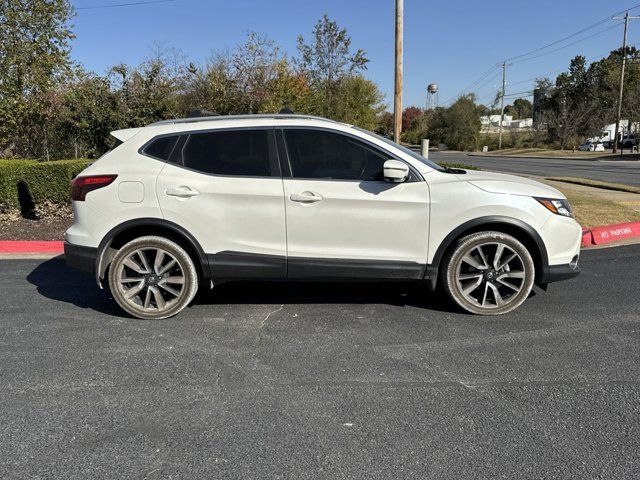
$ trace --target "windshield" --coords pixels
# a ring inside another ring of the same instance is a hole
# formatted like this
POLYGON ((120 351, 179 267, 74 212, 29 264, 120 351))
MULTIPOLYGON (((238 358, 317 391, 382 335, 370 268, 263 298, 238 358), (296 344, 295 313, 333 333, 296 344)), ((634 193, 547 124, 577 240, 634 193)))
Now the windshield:
POLYGON ((387 138, 364 129, 358 128, 360 127, 352 127, 359 131, 375 137, 381 140, 387 144, 400 150, 409 155, 413 158, 435 170, 444 171, 445 169, 437 164, 425 158, 418 153, 387 138))

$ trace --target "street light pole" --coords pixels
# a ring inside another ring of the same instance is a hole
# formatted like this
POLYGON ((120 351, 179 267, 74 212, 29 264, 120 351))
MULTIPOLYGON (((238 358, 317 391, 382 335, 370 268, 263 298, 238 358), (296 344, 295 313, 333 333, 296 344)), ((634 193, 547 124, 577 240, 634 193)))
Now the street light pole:
POLYGON ((395 72, 394 95, 394 141, 400 142, 402 123, 402 92, 403 70, 403 0, 396 0, 395 35, 395 72))

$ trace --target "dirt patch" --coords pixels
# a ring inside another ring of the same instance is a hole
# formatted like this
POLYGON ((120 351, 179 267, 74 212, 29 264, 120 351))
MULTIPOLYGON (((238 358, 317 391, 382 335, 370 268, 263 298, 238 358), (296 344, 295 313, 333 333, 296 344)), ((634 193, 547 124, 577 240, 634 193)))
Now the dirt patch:
POLYGON ((7 215, 3 215, 0 219, 0 240, 63 240, 63 234, 73 222, 73 217, 63 217, 43 218, 38 220, 23 218, 19 216, 11 217, 7 215))

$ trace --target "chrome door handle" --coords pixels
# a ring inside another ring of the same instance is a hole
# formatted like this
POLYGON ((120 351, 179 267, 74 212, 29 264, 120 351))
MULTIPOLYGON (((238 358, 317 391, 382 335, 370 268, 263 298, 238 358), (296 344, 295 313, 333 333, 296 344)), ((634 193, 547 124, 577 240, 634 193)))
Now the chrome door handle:
POLYGON ((306 191, 299 194, 290 194, 290 200, 294 202, 305 203, 315 203, 323 200, 323 196, 314 192, 306 191))
POLYGON ((174 188, 170 188, 165 191, 166 195, 178 197, 183 198, 187 198, 196 196, 200 194, 198 190, 191 188, 187 186, 182 186, 174 188))

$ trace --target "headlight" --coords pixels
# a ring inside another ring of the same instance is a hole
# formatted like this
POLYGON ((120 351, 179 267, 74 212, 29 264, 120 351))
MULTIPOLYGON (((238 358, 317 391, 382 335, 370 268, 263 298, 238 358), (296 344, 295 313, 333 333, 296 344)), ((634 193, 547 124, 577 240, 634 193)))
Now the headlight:
POLYGON ((570 206, 567 200, 563 199, 533 198, 537 201, 550 211, 555 214, 568 217, 574 217, 570 206))

